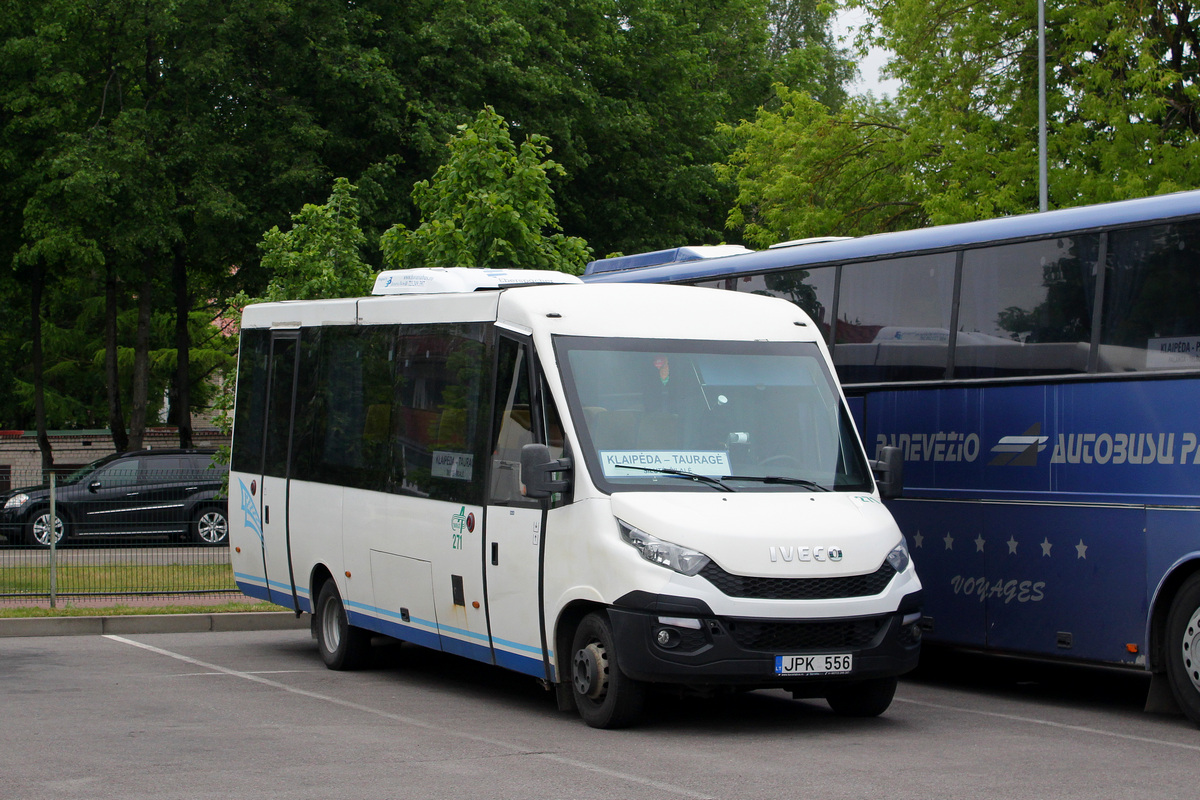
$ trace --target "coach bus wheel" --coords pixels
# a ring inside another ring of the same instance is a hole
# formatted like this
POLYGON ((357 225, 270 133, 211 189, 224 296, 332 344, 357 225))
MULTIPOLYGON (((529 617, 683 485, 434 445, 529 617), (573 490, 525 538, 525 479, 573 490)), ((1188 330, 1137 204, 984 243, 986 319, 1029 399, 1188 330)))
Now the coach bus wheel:
POLYGON ((346 613, 334 581, 330 580, 323 584, 318 597, 315 617, 318 646, 323 660, 328 668, 336 670, 348 670, 357 668, 365 662, 369 653, 370 641, 367 631, 349 625, 346 613))
POLYGON ((224 512, 216 508, 209 508, 201 511, 196 515, 192 528, 194 542, 205 545, 218 545, 226 542, 228 534, 228 522, 224 512))
POLYGON ((832 710, 840 715, 858 717, 875 717, 887 710, 893 699, 898 681, 895 677, 871 679, 850 684, 830 692, 826 699, 832 710))
MULTIPOLYGON (((27 540, 30 544, 48 547, 51 543, 50 528, 50 514, 48 510, 40 510, 27 524, 27 540)), ((53 542, 59 545, 63 544, 66 537, 66 524, 61 514, 57 514, 55 520, 53 542)))
POLYGON ((1192 576, 1182 585, 1171 606, 1167 621, 1167 673, 1172 691, 1180 707, 1193 722, 1200 726, 1200 573, 1192 576))
POLYGON ((599 728, 619 728, 634 724, 640 715, 644 700, 644 688, 641 683, 626 676, 621 672, 610 625, 604 615, 592 612, 580 622, 573 639, 571 665, 572 694, 581 717, 589 726, 599 728))

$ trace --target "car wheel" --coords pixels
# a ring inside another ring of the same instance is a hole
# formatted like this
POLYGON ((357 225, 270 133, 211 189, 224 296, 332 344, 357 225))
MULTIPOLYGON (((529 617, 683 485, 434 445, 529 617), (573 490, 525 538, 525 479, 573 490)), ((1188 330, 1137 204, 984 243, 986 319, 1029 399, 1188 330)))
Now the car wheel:
POLYGON ((226 543, 228 538, 228 523, 225 511, 215 508, 206 508, 197 513, 192 525, 192 532, 194 541, 199 544, 208 545, 216 545, 226 543))
MULTIPOLYGON (((29 544, 38 546, 49 547, 51 543, 51 518, 48 508, 35 511, 26 526, 26 536, 29 544)), ((53 543, 57 545, 63 544, 67 534, 67 525, 61 513, 57 513, 53 530, 53 543)))
POLYGON ((580 623, 573 640, 570 670, 573 696, 581 718, 592 728, 622 728, 635 723, 640 717, 645 697, 645 689, 642 684, 621 672, 610 624, 605 615, 593 613, 586 616, 580 623))
POLYGON ((1173 693, 1182 711, 1196 724, 1200 726, 1200 573, 1189 578, 1183 585, 1172 603, 1167 622, 1167 652, 1166 663, 1168 679, 1173 693))
POLYGON ((875 717, 887 710, 893 700, 898 680, 894 677, 872 679, 851 683, 830 692, 826 699, 832 710, 839 715, 857 717, 875 717))
POLYGON ((323 660, 327 667, 334 670, 349 670, 358 668, 365 663, 370 652, 370 638, 367 631, 350 625, 334 580, 328 580, 323 584, 318 596, 315 618, 318 647, 323 660))

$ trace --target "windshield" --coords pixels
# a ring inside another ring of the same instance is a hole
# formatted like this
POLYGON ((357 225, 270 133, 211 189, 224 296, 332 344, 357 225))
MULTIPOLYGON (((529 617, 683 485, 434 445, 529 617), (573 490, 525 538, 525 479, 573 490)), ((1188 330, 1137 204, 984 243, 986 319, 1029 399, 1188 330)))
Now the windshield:
POLYGON ((871 477, 848 416, 818 347, 810 343, 735 342, 556 337, 556 349, 566 391, 590 472, 601 490, 796 491, 871 491, 871 477))
POLYGON ((119 457, 121 454, 111 454, 90 463, 59 479, 59 484, 64 485, 77 483, 105 464, 119 457))

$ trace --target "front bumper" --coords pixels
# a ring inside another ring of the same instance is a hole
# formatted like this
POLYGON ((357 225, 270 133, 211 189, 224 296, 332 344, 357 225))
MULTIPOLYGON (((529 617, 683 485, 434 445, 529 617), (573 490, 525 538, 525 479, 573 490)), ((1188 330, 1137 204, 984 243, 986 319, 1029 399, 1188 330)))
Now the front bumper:
POLYGON ((732 686, 788 689, 799 695, 819 696, 828 687, 848 682, 899 675, 916 668, 920 647, 919 617, 922 603, 920 590, 904 596, 895 612, 863 617, 828 619, 766 619, 713 616, 707 605, 699 600, 634 593, 623 598, 609 611, 621 672, 640 681, 691 686, 732 686), (775 673, 776 656, 846 654, 853 655, 853 670, 849 673, 833 675, 780 676, 775 673), (671 623, 671 619, 699 621, 699 628, 671 623), (659 643, 659 632, 668 629, 669 647, 659 643))

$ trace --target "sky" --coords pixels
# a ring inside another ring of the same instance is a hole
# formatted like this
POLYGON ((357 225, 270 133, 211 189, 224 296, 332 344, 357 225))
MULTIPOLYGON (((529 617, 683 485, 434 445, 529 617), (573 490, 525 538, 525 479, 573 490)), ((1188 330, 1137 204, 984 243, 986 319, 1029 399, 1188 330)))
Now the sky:
MULTIPOLYGON (((886 96, 894 97, 899 87, 899 82, 891 79, 882 79, 878 73, 885 63, 888 54, 886 50, 871 50, 865 59, 859 63, 860 79, 851 86, 851 94, 863 94, 870 90, 876 97, 886 96)), ((862 9, 842 9, 835 18, 834 27, 835 36, 843 37, 842 45, 849 48, 853 47, 853 38, 858 26, 867 19, 865 13, 862 9)))

